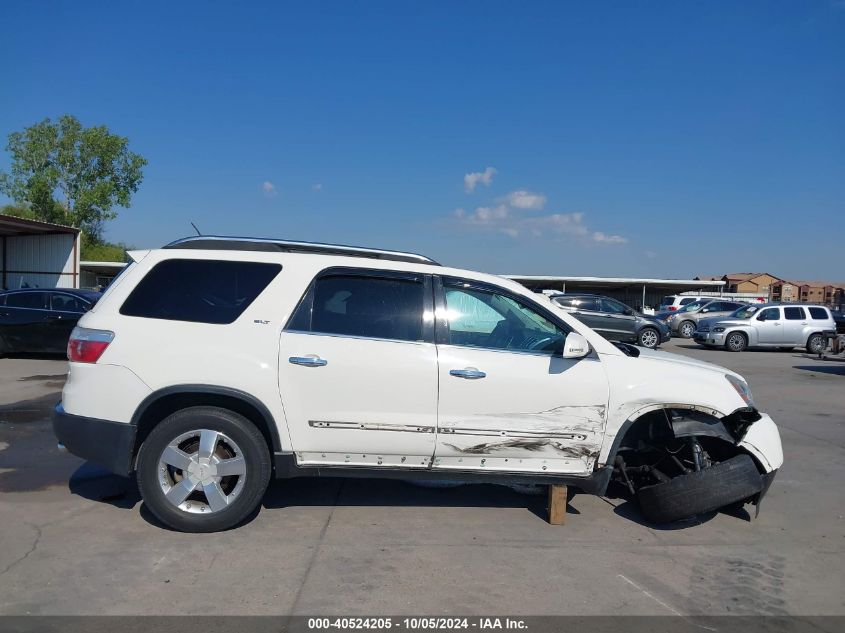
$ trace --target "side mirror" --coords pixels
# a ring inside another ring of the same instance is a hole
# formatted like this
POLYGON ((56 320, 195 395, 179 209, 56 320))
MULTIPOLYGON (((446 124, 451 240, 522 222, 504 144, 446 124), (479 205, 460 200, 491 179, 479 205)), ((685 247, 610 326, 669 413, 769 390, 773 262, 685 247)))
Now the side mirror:
POLYGON ((625 312, 624 314, 628 316, 633 316, 634 314, 634 310, 630 308, 626 308, 625 312))
POLYGON ((568 333, 564 342, 562 353, 562 357, 566 359, 578 359, 587 356, 590 352, 590 347, 585 337, 575 332, 568 333))

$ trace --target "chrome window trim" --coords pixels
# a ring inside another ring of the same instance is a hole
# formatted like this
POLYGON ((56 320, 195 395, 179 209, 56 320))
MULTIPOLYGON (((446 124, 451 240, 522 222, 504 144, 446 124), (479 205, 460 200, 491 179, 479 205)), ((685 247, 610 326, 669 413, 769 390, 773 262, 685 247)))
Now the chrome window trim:
POLYGON ((432 342, 423 340, 419 341, 411 341, 403 339, 397 339, 373 337, 320 332, 308 331, 294 329, 283 329, 282 334, 287 333, 326 337, 358 340, 407 344, 433 346, 432 342))
POLYGON ((497 348, 479 346, 463 345, 448 343, 438 343, 438 348, 452 348, 464 350, 467 349, 502 353, 509 354, 516 354, 549 358, 562 358, 561 356, 556 354, 553 352, 542 352, 526 350, 512 350, 497 348))

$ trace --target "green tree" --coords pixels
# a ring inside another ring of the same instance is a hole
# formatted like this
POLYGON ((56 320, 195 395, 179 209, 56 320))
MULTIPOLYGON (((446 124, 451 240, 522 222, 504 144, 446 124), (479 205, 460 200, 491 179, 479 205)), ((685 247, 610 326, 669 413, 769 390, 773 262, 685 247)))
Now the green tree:
POLYGON ((78 227, 95 243, 100 243, 104 223, 117 216, 114 206, 128 207, 143 178, 142 169, 147 162, 144 158, 128 149, 128 139, 109 132, 106 126, 85 127, 72 115, 63 115, 56 123, 48 119, 9 135, 7 149, 13 158, 10 173, 0 172, 0 191, 30 211, 35 219, 78 227))

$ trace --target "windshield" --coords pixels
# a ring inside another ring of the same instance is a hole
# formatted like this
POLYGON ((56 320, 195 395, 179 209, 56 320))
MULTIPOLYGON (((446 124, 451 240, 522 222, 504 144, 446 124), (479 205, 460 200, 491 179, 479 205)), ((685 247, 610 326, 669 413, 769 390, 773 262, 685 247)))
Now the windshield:
POLYGON ((707 300, 700 300, 688 304, 684 306, 677 311, 680 313, 685 313, 694 311, 702 307, 711 301, 707 300))
POLYGON ((731 314, 729 318, 747 319, 751 318, 759 309, 758 307, 753 305, 745 306, 738 309, 731 314))

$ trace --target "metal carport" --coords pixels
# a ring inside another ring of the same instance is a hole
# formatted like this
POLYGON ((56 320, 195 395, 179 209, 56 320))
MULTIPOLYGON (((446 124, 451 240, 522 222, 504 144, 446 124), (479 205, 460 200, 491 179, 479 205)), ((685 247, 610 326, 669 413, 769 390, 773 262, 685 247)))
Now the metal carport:
POLYGON ((15 289, 25 287, 38 287, 45 288, 56 287, 79 288, 80 232, 76 228, 4 215, 0 215, 0 281, 3 289, 15 289))
POLYGON ((556 290, 563 292, 585 292, 605 295, 618 299, 635 308, 651 307, 655 308, 659 306, 663 296, 698 290, 719 293, 726 282, 722 281, 636 278, 542 276, 504 275, 504 277, 517 281, 533 291, 556 290))

